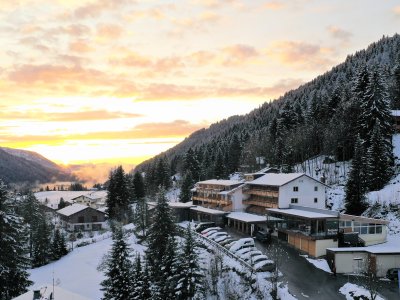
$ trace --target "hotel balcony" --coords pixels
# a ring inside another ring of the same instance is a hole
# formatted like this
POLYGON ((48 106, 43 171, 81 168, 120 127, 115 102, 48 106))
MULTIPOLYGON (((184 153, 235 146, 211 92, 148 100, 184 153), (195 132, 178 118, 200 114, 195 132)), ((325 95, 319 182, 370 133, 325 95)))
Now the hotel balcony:
POLYGON ((269 190, 260 188, 250 187, 251 188, 243 189, 243 193, 245 194, 254 195, 265 197, 271 197, 278 198, 279 194, 279 191, 269 190))
POLYGON ((244 200, 243 199, 243 204, 249 205, 253 205, 262 207, 267 208, 277 208, 278 206, 278 198, 276 197, 255 197, 253 196, 248 199, 244 200))

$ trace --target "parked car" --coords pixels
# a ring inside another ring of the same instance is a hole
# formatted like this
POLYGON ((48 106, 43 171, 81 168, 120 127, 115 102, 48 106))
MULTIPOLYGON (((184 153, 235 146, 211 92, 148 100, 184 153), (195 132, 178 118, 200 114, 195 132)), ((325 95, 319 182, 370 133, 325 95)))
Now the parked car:
POLYGON ((262 261, 269 260, 269 258, 265 255, 255 255, 257 256, 253 256, 251 259, 251 261, 254 265, 262 261))
POLYGON ((275 270, 276 266, 275 262, 271 260, 267 260, 263 259, 255 264, 254 265, 253 267, 256 272, 270 272, 275 270))
POLYGON ((222 241, 218 242, 220 245, 225 247, 225 245, 227 245, 237 241, 237 240, 230 237, 228 237, 228 238, 222 241))
POLYGON ((215 227, 215 222, 203 222, 196 224, 196 226, 194 228, 195 231, 199 233, 206 229, 211 227, 215 227))
POLYGON ((215 242, 220 243, 230 238, 231 237, 227 235, 225 236, 220 236, 214 239, 215 242))
POLYGON ((252 261, 252 258, 255 256, 263 255, 263 253, 261 251, 257 250, 253 250, 249 252, 244 255, 243 255, 242 259, 243 259, 248 262, 252 261))
POLYGON ((245 247, 240 249, 233 253, 237 256, 241 258, 246 254, 252 251, 256 251, 258 249, 253 246, 247 246, 249 247, 245 247))
POLYGON ((263 243, 269 243, 271 240, 271 234, 265 231, 258 231, 255 236, 255 239, 263 243))
POLYGON ((400 268, 391 268, 390 270, 389 268, 386 274, 386 277, 391 280, 398 280, 399 276, 398 278, 399 275, 398 275, 400 268))
POLYGON ((210 227, 206 229, 205 228, 202 232, 201 230, 201 233, 203 235, 209 232, 210 231, 214 231, 212 230, 217 231, 222 229, 219 227, 210 227))
POLYGON ((208 237, 212 235, 213 235, 213 234, 218 232, 218 230, 214 230, 216 229, 212 230, 211 230, 201 235, 205 236, 203 237, 208 237))
POLYGON ((225 248, 229 250, 231 247, 237 243, 237 240, 233 240, 233 241, 224 245, 225 248))
POLYGON ((208 236, 209 239, 216 240, 217 238, 224 237, 228 237, 228 234, 226 232, 222 232, 216 231, 218 232, 215 232, 209 235, 208 236))
POLYGON ((243 248, 251 247, 255 247, 255 244, 253 239, 251 238, 242 238, 244 239, 240 239, 230 248, 228 249, 233 253, 234 253, 243 248))

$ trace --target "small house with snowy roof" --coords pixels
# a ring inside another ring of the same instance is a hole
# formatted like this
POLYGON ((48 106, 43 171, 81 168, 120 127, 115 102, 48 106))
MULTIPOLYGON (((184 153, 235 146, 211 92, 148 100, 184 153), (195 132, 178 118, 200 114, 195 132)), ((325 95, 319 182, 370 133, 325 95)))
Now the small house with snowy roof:
POLYGON ((73 204, 57 211, 60 221, 62 227, 69 231, 84 231, 91 230, 96 231, 100 230, 105 227, 106 216, 105 212, 101 211, 85 205, 79 204, 73 204))

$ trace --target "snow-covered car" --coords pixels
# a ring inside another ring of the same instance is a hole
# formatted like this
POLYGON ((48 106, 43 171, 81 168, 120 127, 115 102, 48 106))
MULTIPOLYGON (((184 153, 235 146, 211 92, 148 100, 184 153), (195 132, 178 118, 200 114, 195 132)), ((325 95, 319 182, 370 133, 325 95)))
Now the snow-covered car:
POLYGON ((251 261, 253 257, 261 255, 263 255, 263 253, 261 251, 257 250, 253 250, 248 252, 244 255, 243 255, 242 259, 246 261, 251 261))
POLYGON ((225 240, 218 242, 221 246, 226 246, 224 245, 232 244, 232 243, 237 241, 237 240, 230 237, 226 238, 225 240))
POLYGON ((253 239, 251 238, 242 238, 244 239, 240 239, 228 250, 230 251, 233 253, 234 253, 243 248, 254 247, 255 247, 255 244, 253 239))
POLYGON ((254 265, 260 262, 265 260, 269 260, 269 259, 266 255, 260 254, 262 255, 258 255, 251 257, 252 258, 248 261, 250 262, 254 265))
POLYGON ((253 265, 253 269, 257 272, 270 272, 274 270, 276 266, 275 262, 267 259, 268 260, 262 260, 253 265))
POLYGON ((225 248, 229 250, 231 247, 237 243, 237 240, 233 240, 233 241, 224 245, 225 248))
POLYGON ((227 235, 225 236, 220 236, 214 239, 215 242, 219 243, 227 239, 229 239, 229 236, 227 235))
POLYGON ((208 234, 208 238, 214 240, 217 238, 224 236, 228 237, 228 234, 225 232, 218 231, 213 233, 209 235, 208 234))
POLYGON ((211 227, 215 227, 215 222, 203 222, 196 224, 194 228, 193 229, 197 232, 199 233, 206 229, 211 227))
POLYGON ((209 237, 209 236, 213 235, 213 234, 218 232, 218 230, 211 230, 207 232, 203 234, 201 234, 205 237, 209 237))
POLYGON ((201 232, 202 236, 203 235, 209 232, 210 231, 214 230, 217 231, 222 229, 219 227, 210 227, 202 231, 201 232))
POLYGON ((245 247, 240 249, 234 253, 237 256, 243 259, 243 256, 252 251, 256 251, 258 249, 252 246, 248 246, 250 247, 245 247))

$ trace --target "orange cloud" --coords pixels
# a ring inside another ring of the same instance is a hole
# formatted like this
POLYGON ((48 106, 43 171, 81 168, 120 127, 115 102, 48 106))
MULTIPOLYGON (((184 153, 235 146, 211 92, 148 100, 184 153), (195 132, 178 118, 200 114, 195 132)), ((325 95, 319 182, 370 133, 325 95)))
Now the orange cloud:
POLYGON ((352 33, 335 26, 328 26, 327 29, 329 33, 330 33, 332 37, 340 40, 344 42, 348 42, 351 37, 352 37, 352 33))
POLYGON ((69 112, 53 112, 51 113, 39 111, 24 112, 10 111, 3 110, 0 114, 0 120, 12 120, 16 119, 23 120, 53 121, 60 121, 64 122, 88 120, 104 120, 124 118, 133 118, 142 117, 142 115, 140 114, 121 112, 114 112, 102 110, 91 111, 69 112))
POLYGON ((265 9, 270 10, 279 10, 285 7, 285 5, 280 1, 267 1, 263 6, 265 9))
POLYGON ((251 46, 240 44, 236 44, 238 45, 235 45, 223 48, 222 51, 225 55, 225 58, 223 64, 228 65, 235 64, 233 65, 241 64, 248 60, 248 59, 253 58, 259 55, 259 54, 255 48, 251 46))
POLYGON ((326 67, 334 64, 334 62, 330 59, 330 55, 333 50, 329 48, 324 48, 316 44, 312 44, 300 41, 275 41, 267 48, 266 52, 269 57, 279 60, 282 63, 289 66, 298 68, 317 69, 326 68, 326 67))
POLYGON ((98 24, 97 27, 97 38, 99 38, 101 40, 111 40, 116 39, 121 35, 123 31, 122 27, 114 24, 98 24))
POLYGON ((392 11, 395 15, 400 16, 400 5, 393 7, 392 11))
MULTIPOLYGON (((161 123, 144 123, 130 129, 122 131, 103 131, 79 134, 53 135, 27 135, 19 136, 8 134, 0 134, 0 141, 3 146, 21 147, 25 148, 39 144, 64 145, 67 141, 113 140, 130 140, 141 139, 178 138, 182 138, 205 126, 198 124, 193 124, 187 121, 181 120, 174 120, 176 121, 161 123)), ((156 143, 169 143, 172 141, 156 141, 156 143)))
POLYGON ((70 51, 76 52, 79 53, 85 53, 94 51, 94 47, 93 49, 87 42, 82 40, 78 40, 78 41, 71 42, 69 46, 70 51))

